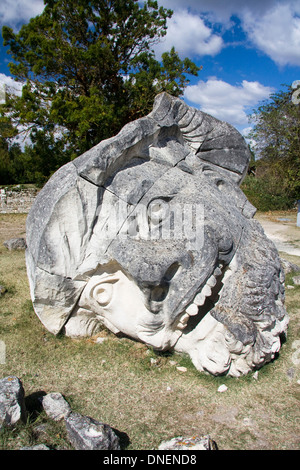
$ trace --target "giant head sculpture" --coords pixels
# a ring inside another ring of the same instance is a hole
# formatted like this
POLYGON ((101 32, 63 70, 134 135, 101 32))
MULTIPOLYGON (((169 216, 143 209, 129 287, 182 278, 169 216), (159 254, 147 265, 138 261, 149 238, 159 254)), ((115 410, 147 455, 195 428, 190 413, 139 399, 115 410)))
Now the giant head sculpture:
POLYGON ((280 347, 282 337, 286 332, 288 319, 284 306, 284 278, 277 250, 254 218, 255 211, 239 187, 249 164, 249 151, 244 139, 233 127, 187 105, 182 101, 164 93, 157 96, 153 110, 149 115, 125 126, 117 136, 102 142, 56 172, 40 192, 28 216, 26 263, 34 309, 44 326, 54 334, 63 333, 72 337, 94 335, 103 325, 116 334, 122 334, 147 344, 160 351, 171 350, 188 353, 197 369, 214 374, 242 375, 272 359, 280 347))

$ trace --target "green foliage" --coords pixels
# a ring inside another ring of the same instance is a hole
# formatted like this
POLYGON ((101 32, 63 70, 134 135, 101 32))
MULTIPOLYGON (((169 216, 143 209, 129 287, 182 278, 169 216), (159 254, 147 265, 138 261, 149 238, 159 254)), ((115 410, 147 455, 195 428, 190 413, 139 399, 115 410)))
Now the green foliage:
POLYGON ((251 136, 256 142, 255 150, 257 159, 256 164, 256 177, 248 176, 245 180, 242 187, 252 203, 260 210, 279 210, 292 208, 297 200, 300 199, 300 105, 296 105, 291 101, 292 89, 287 90, 271 95, 269 101, 265 102, 257 109, 252 117, 254 128, 251 136))
POLYGON ((241 188, 249 200, 259 211, 280 210, 285 210, 289 209, 294 205, 288 195, 280 186, 277 178, 272 178, 270 175, 258 178, 248 175, 243 182, 241 188))
MULTIPOLYGON (((200 69, 189 59, 181 60, 174 49, 163 54, 161 63, 156 60, 152 48, 166 33, 166 22, 173 12, 157 5, 157 1, 147 0, 141 7, 137 0, 96 0, 92 2, 84 0, 46 0, 43 13, 32 19, 16 33, 5 25, 2 30, 4 45, 9 47, 8 52, 11 56, 10 71, 20 81, 24 83, 22 96, 8 96, 6 102, 2 107, 2 117, 10 116, 12 126, 24 126, 33 143, 32 148, 27 148, 21 158, 24 168, 19 176, 30 182, 49 177, 61 164, 74 158, 101 141, 114 135, 128 122, 143 116, 151 111, 156 93, 167 91, 175 96, 181 96, 188 81, 187 74, 197 75, 200 69)), ((10 158, 14 166, 12 156, 6 152, 0 158, 3 162, 10 158)), ((14 179, 3 174, 2 178, 14 179)))

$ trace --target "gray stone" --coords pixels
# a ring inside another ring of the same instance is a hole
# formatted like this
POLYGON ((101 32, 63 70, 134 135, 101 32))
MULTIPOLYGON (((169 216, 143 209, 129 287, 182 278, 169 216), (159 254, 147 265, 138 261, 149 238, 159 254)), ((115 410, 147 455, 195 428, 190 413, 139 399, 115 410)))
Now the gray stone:
POLYGON ((297 265, 286 260, 282 258, 281 257, 281 261, 285 274, 288 274, 292 272, 300 272, 300 267, 297 265))
POLYGON ((49 417, 55 421, 59 421, 66 417, 71 412, 71 408, 67 402, 60 393, 56 392, 52 392, 42 397, 42 402, 43 408, 47 415, 49 417))
POLYGON ((284 271, 276 248, 253 217, 256 211, 239 187, 247 171, 250 155, 247 144, 239 132, 230 125, 189 106, 181 100, 162 93, 156 97, 153 110, 149 115, 128 124, 115 136, 100 143, 57 171, 39 193, 27 218, 26 231, 26 263, 34 310, 46 328, 54 334, 63 333, 71 337, 95 335, 103 325, 117 335, 121 333, 161 351, 172 350, 189 354, 196 368, 214 375, 241 376, 273 359, 281 346, 281 339, 287 332, 288 316, 284 307, 284 271))
POLYGON ((118 437, 109 425, 100 422, 88 416, 83 416, 78 413, 72 412, 65 419, 66 428, 69 440, 73 447, 77 450, 120 450, 120 445, 118 437))
POLYGON ((50 448, 44 444, 36 444, 38 445, 30 446, 26 446, 19 449, 22 450, 28 450, 32 451, 31 450, 35 451, 46 450, 50 450, 50 448))
POLYGON ((26 248, 26 240, 23 238, 12 238, 10 239, 5 241, 3 244, 9 251, 18 250, 25 250, 26 248))
POLYGON ((296 276, 295 275, 292 279, 294 284, 296 285, 300 285, 300 275, 296 276))
POLYGON ((217 444, 208 436, 202 436, 184 437, 180 436, 182 437, 177 437, 172 439, 168 441, 164 441, 159 445, 158 450, 188 450, 192 451, 199 450, 217 450, 217 444))
POLYGON ((24 390, 21 382, 18 377, 13 376, 9 376, 0 380, 0 428, 6 425, 8 426, 12 426, 22 420, 24 421, 26 417, 26 411, 24 399, 24 390))
POLYGON ((6 291, 7 293, 7 290, 5 286, 1 285, 0 286, 0 296, 4 294, 6 291))

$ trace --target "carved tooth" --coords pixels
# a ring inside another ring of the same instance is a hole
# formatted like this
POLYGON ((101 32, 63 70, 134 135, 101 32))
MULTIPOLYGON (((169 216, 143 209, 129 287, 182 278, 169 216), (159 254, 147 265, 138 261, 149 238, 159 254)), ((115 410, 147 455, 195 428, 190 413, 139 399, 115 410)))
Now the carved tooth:
POLYGON ((206 296, 201 292, 197 294, 194 300, 194 303, 199 306, 200 306, 204 305, 206 297, 206 296))
POLYGON ((209 297, 210 296, 212 292, 210 286, 206 284, 202 290, 201 292, 204 296, 205 294, 205 297, 209 297))
POLYGON ((185 328, 187 324, 190 317, 190 315, 189 314, 185 312, 180 319, 178 323, 176 328, 181 331, 185 328))
POLYGON ((193 303, 191 304, 186 308, 186 312, 191 316, 193 316, 197 314, 198 312, 198 308, 197 304, 193 303))
POLYGON ((214 271, 214 276, 220 276, 222 273, 222 269, 221 271, 220 267, 217 267, 214 271))
POLYGON ((187 313, 184 313, 182 317, 181 317, 179 322, 180 326, 181 324, 185 326, 186 326, 187 323, 190 317, 191 316, 187 313))
POLYGON ((213 287, 216 285, 217 281, 217 280, 213 274, 208 280, 207 283, 208 286, 213 287))

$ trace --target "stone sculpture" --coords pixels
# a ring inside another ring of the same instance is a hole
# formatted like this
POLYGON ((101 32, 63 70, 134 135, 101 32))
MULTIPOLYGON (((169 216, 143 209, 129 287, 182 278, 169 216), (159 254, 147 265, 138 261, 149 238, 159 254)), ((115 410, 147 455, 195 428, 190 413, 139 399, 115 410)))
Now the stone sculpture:
POLYGON ((181 100, 164 93, 156 97, 153 111, 147 116, 126 125, 118 135, 100 143, 56 172, 40 192, 28 216, 26 261, 34 309, 45 327, 54 334, 61 332, 72 337, 94 335, 103 325, 116 334, 123 334, 149 345, 160 351, 171 350, 188 353, 197 369, 214 374, 242 375, 270 361, 279 349, 288 324, 288 317, 284 307, 284 275, 276 248, 253 217, 256 211, 239 187, 247 170, 249 159, 249 150, 242 136, 231 126, 187 105, 181 100))

